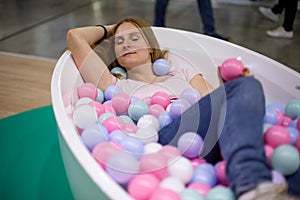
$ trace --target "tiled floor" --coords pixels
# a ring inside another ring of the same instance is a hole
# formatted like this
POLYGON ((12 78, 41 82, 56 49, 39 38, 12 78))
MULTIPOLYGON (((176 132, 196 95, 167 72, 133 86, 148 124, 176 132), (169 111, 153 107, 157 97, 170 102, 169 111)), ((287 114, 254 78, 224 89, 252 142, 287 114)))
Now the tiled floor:
MULTIPOLYGON (((73 27, 89 25, 114 23, 124 16, 137 16, 152 24, 154 16, 154 0, 42 0, 38 1, 32 0, 21 1, 17 0, 1 0, 0 5, 0 51, 4 51, 53 58, 57 59, 61 54, 66 45, 65 38, 66 31, 73 27)), ((294 26, 294 38, 290 40, 288 39, 278 39, 270 38, 265 35, 266 30, 278 26, 260 15, 257 8, 260 5, 272 6, 277 0, 252 1, 248 0, 213 0, 214 13, 217 31, 225 35, 231 36, 234 43, 258 52, 284 64, 300 73, 300 16, 298 10, 294 26)), ((202 29, 202 25, 195 0, 170 0, 167 17, 167 27, 183 29, 200 33, 202 29)))

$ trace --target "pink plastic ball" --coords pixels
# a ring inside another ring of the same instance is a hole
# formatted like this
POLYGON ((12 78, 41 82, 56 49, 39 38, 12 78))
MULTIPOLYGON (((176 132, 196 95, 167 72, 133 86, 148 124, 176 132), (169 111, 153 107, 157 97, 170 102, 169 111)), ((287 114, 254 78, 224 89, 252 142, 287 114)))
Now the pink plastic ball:
POLYGON ((96 86, 94 84, 90 83, 85 83, 83 84, 79 87, 77 91, 78 93, 79 98, 88 97, 94 100, 96 100, 97 94, 98 96, 98 91, 96 86))
POLYGON ((170 103, 170 96, 164 92, 160 91, 158 92, 157 92, 152 96, 151 100, 151 104, 157 104, 161 105, 165 110, 166 108, 170 103))
POLYGON ((102 124, 107 130, 110 134, 112 131, 119 130, 123 130, 124 128, 125 123, 124 122, 122 119, 116 116, 110 116, 112 117, 108 117, 102 124))
POLYGON ((190 184, 189 183, 188 188, 191 189, 195 190, 201 194, 201 195, 206 196, 209 191, 212 188, 207 184, 205 183, 195 182, 190 184))
POLYGON ((118 93, 113 96, 111 102, 112 100, 112 104, 113 108, 117 111, 116 112, 120 114, 127 113, 128 108, 131 102, 131 98, 130 97, 127 93, 121 92, 119 93, 118 93))
POLYGON ((206 163, 206 160, 203 158, 195 158, 191 159, 191 161, 193 168, 194 169, 199 165, 203 163, 206 163))
POLYGON ((172 190, 163 188, 158 188, 153 194, 150 198, 150 200, 180 200, 180 198, 179 194, 172 190))
POLYGON ((111 105, 107 104, 103 104, 104 112, 107 113, 114 113, 112 114, 116 115, 116 111, 115 110, 111 105))
POLYGON ((274 151, 274 148, 271 146, 266 144, 264 147, 266 156, 268 161, 268 164, 271 165, 271 158, 274 151))
POLYGON ((174 146, 168 145, 163 146, 159 151, 159 154, 165 157, 166 160, 169 160, 175 158, 179 158, 181 155, 180 151, 174 146))
POLYGON ((222 64, 220 68, 220 74, 222 78, 226 81, 229 81, 237 78, 241 76, 242 76, 244 69, 245 68, 242 62, 236 58, 228 58, 230 59, 226 59, 222 64))
POLYGON ((104 108, 103 105, 99 102, 95 101, 92 102, 88 104, 90 105, 96 110, 98 118, 101 114, 105 113, 104 112, 104 108))
POLYGON ((134 123, 126 122, 125 121, 124 126, 121 127, 121 130, 128 134, 135 134, 137 132, 138 128, 134 123))
POLYGON ((116 143, 110 142, 101 142, 103 143, 98 143, 93 149, 91 154, 92 156, 98 163, 103 169, 109 157, 114 154, 121 151, 122 149, 122 147, 116 143))
POLYGON ((159 184, 159 180, 154 176, 150 174, 140 174, 136 176, 129 182, 128 187, 128 193, 136 200, 147 200, 157 188, 159 184))
POLYGON ((228 186, 228 182, 226 172, 226 163, 223 159, 223 161, 221 161, 217 163, 216 163, 215 167, 217 178, 219 182, 220 183, 225 186, 228 186))
POLYGON ((286 128, 282 126, 276 125, 274 125, 268 129, 264 135, 264 140, 265 144, 267 144, 274 148, 274 149, 279 146, 285 144, 290 144, 291 138, 290 140, 290 135, 286 128))
POLYGON ((164 112, 165 111, 163 107, 161 105, 157 104, 152 104, 154 105, 150 105, 149 108, 149 114, 154 115, 152 116, 158 117, 160 113, 164 112))
POLYGON ((167 161, 164 156, 163 156, 158 153, 151 153, 149 154, 144 154, 140 160, 140 170, 142 173, 146 173, 151 174, 158 178, 160 181, 168 175, 168 168, 167 161))
POLYGON ((295 147, 300 153, 300 137, 296 140, 295 147))

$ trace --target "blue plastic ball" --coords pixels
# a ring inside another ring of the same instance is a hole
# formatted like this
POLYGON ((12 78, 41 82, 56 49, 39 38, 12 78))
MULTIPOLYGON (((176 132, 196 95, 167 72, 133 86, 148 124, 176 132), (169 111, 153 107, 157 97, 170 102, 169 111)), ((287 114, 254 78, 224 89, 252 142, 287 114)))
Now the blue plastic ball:
POLYGON ((138 139, 130 136, 123 138, 123 140, 120 144, 124 149, 126 151, 136 157, 138 160, 143 156, 144 152, 144 146, 141 140, 138 139))
POLYGON ((168 111, 163 111, 165 112, 160 113, 158 117, 159 125, 160 125, 160 129, 161 129, 169 124, 173 121, 173 119, 171 115, 168 111))
POLYGON ((108 133, 107 131, 103 126, 95 124, 95 125, 89 127, 83 130, 82 135, 81 133, 81 138, 84 143, 88 148, 91 152, 95 145, 101 142, 108 141, 109 139, 108 133))
POLYGON ((281 145, 275 149, 272 155, 271 160, 273 169, 278 171, 279 172, 284 175, 290 175, 297 171, 299 169, 300 161, 300 157, 299 153, 297 149, 291 145, 281 145))
POLYGON ((108 86, 104 92, 104 96, 106 100, 111 100, 114 95, 123 91, 122 90, 119 86, 113 85, 109 85, 111 86, 108 86))
POLYGON ((206 200, 235 200, 235 196, 232 190, 226 187, 220 186, 212 188, 209 192, 208 192, 206 196, 206 200))
POLYGON ((149 113, 149 109, 147 104, 143 101, 141 100, 137 100, 133 102, 129 105, 128 111, 128 115, 135 121, 138 121, 140 117, 149 113))
POLYGON ((285 112, 287 116, 288 116, 292 119, 294 120, 295 119, 300 116, 300 100, 298 99, 294 99, 290 101, 289 101, 285 108, 285 112))
POLYGON ((114 67, 111 71, 112 74, 120 76, 119 78, 122 79, 127 79, 127 74, 125 70, 123 69, 125 68, 119 67, 114 67))
POLYGON ((96 102, 97 101, 101 103, 105 102, 104 101, 104 94, 102 90, 98 88, 97 87, 98 94, 96 98, 96 102))
POLYGON ((156 75, 161 76, 169 74, 170 69, 170 65, 168 61, 164 59, 160 59, 156 60, 153 64, 152 69, 153 67, 153 71, 156 75))
POLYGON ((291 144, 294 145, 295 145, 296 142, 299 137, 299 133, 300 134, 298 130, 296 128, 292 127, 287 127, 287 131, 288 131, 291 137, 290 136, 291 140, 291 144))
POLYGON ((204 163, 199 165, 195 168, 191 183, 196 182, 198 182, 207 184, 211 187, 215 186, 217 182, 217 177, 215 169, 213 165, 209 163, 204 163))
POLYGON ((109 135, 110 139, 111 142, 115 142, 119 144, 127 137, 129 137, 127 134, 120 130, 114 130, 116 131, 112 131, 109 135))
POLYGON ((205 200, 205 199, 201 193, 193 189, 187 189, 189 188, 185 189, 180 192, 180 196, 181 200, 205 200))

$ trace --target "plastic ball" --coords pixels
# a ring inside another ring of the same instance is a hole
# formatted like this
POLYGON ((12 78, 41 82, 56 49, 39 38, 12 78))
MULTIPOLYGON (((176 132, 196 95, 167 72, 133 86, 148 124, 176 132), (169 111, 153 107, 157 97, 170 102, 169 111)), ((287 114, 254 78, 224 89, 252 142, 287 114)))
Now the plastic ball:
POLYGON ((166 111, 165 111, 161 113, 160 113, 158 117, 159 125, 160 125, 160 129, 161 129, 169 124, 173 121, 173 119, 170 113, 166 111))
POLYGON ((158 178, 160 180, 164 179, 168 174, 168 168, 167 170, 168 164, 167 166, 167 161, 164 156, 159 154, 160 153, 152 153, 148 154, 144 154, 144 155, 140 160, 140 170, 142 173, 146 173, 151 174, 158 178))
POLYGON ((228 189, 230 188, 219 186, 221 187, 215 187, 213 188, 207 193, 206 200, 235 200, 235 196, 232 190, 228 189))
POLYGON ((114 113, 112 114, 116 115, 116 111, 115 110, 110 104, 105 104, 104 102, 103 106, 105 114, 106 113, 114 113))
POLYGON ((97 161, 99 165, 103 168, 105 167, 107 161, 111 156, 112 155, 118 152, 122 151, 122 147, 116 144, 117 143, 109 142, 102 142, 97 144, 96 144, 94 148, 93 149, 91 154, 93 158, 97 161))
POLYGON ((283 114, 284 112, 282 104, 270 104, 266 106, 265 111, 264 119, 264 123, 268 123, 274 125, 281 125, 283 121, 283 114))
POLYGON ((272 155, 274 151, 274 148, 272 146, 265 144, 264 146, 265 154, 267 158, 269 166, 270 164, 271 166, 271 161, 272 155))
POLYGON ((151 143, 149 143, 144 146, 144 148, 145 154, 156 153, 160 150, 161 150, 163 146, 159 143, 153 142, 151 143))
POLYGON ((190 189, 192 189, 198 192, 203 196, 205 197, 211 188, 211 186, 205 183, 197 182, 192 182, 194 183, 190 183, 187 188, 190 189))
POLYGON ((245 68, 242 62, 236 58, 228 58, 230 59, 226 59, 222 64, 220 68, 220 74, 223 79, 223 80, 228 81, 235 79, 243 75, 244 70, 245 68))
POLYGON ((129 182, 128 187, 127 189, 130 196, 137 200, 145 200, 149 199, 153 192, 158 188, 159 184, 159 180, 154 176, 150 174, 140 174, 136 176, 129 182))
POLYGON ((183 113, 191 106, 189 102, 187 100, 183 99, 178 99, 176 100, 171 104, 170 109, 170 113, 173 119, 174 118, 175 118, 179 116, 183 113))
POLYGON ((294 120, 295 119, 300 116, 300 99, 292 99, 294 100, 290 100, 287 104, 285 108, 285 112, 287 116, 288 116, 292 119, 294 120))
POLYGON ((286 178, 279 172, 275 170, 272 170, 272 182, 276 184, 286 184, 286 178))
POLYGON ((104 112, 106 113, 101 114, 98 119, 99 123, 102 124, 103 124, 104 121, 109 117, 116 116, 114 114, 109 112, 104 112))
POLYGON ((144 114, 145 115, 149 113, 149 110, 147 104, 141 100, 137 100, 133 102, 129 105, 128 111, 128 115, 135 121, 138 121, 140 117, 141 118, 144 114))
POLYGON ((104 113, 104 109, 103 105, 99 102, 95 101, 92 102, 88 104, 90 105, 94 108, 97 113, 98 118, 101 114, 103 114, 104 113))
POLYGON ((290 136, 291 139, 290 144, 294 145, 299 137, 299 131, 295 128, 291 127, 287 127, 287 131, 289 132, 290 136))
POLYGON ((104 94, 102 90, 98 88, 97 89, 98 93, 97 94, 96 101, 100 102, 101 103, 105 102, 104 101, 104 94))
POLYGON ((149 200, 180 200, 180 198, 179 194, 172 190, 164 188, 158 188, 158 189, 154 191, 154 192, 150 198, 149 200))
POLYGON ((170 69, 170 65, 168 61, 164 59, 158 59, 153 63, 152 67, 153 71, 156 75, 161 76, 169 74, 170 69))
POLYGON ((286 128, 282 126, 274 125, 268 129, 264 135, 264 140, 265 144, 267 144, 274 148, 275 148, 281 145, 286 144, 290 144, 290 135, 286 128))
POLYGON ((201 99, 201 95, 200 95, 199 91, 191 87, 187 87, 189 88, 184 89, 180 96, 180 98, 182 98, 186 100, 192 105, 196 103, 201 99))
POLYGON ((295 148, 298 149, 299 153, 300 151, 300 137, 296 140, 295 144, 295 148))
POLYGON ((167 177, 160 182, 159 187, 162 188, 169 189, 174 191, 178 193, 180 193, 185 187, 183 183, 177 178, 175 177, 169 176, 167 177))
POLYGON ((110 134, 113 131, 118 130, 122 130, 124 126, 124 121, 120 118, 116 116, 110 116, 112 117, 108 117, 102 124, 108 131, 110 134))
POLYGON ((179 139, 177 143, 177 146, 180 151, 182 154, 183 155, 189 158, 194 158, 200 155, 203 149, 203 140, 201 136, 194 132, 187 132, 185 133, 179 137, 179 139))
POLYGON ((112 102, 112 106, 118 114, 128 113, 127 112, 128 108, 131 102, 131 98, 130 97, 127 93, 121 92, 116 94, 112 97, 111 102, 112 102))
POLYGON ((144 147, 143 143, 139 140, 135 138, 128 136, 129 137, 125 137, 120 143, 124 150, 136 157, 138 160, 143 156, 144 152, 144 147))
POLYGON ((98 97, 98 92, 97 88, 94 84, 90 83, 83 83, 77 90, 79 99, 80 98, 84 97, 88 97, 94 100, 96 100, 97 95, 98 97))
POLYGON ((92 125, 97 123, 97 118, 98 120, 97 113, 93 107, 89 105, 81 105, 77 107, 76 107, 73 113, 73 121, 76 126, 82 129, 86 128, 92 125))
POLYGON ((106 163, 105 168, 108 174, 118 183, 125 184, 129 182, 132 177, 139 172, 139 166, 138 162, 134 156, 133 155, 123 151, 121 151, 114 154, 109 157, 106 163))
POLYGON ((174 146, 168 145, 164 145, 166 146, 163 146, 159 152, 160 155, 164 156, 166 160, 168 160, 181 157, 181 154, 179 150, 174 146))
POLYGON ((215 186, 217 182, 217 178, 214 166, 212 164, 208 163, 204 163, 200 165, 194 170, 193 178, 192 176, 192 182, 199 182, 208 184, 211 187, 215 186))
POLYGON ((111 100, 114 95, 123 91, 122 90, 119 86, 113 85, 111 85, 107 87, 104 92, 104 96, 106 100, 111 100))
POLYGON ((122 131, 120 130, 114 130, 116 131, 112 131, 109 135, 110 141, 113 142, 120 144, 127 136, 128 138, 128 135, 122 131))
POLYGON ((297 118, 296 126, 299 131, 300 131, 300 117, 297 118))
POLYGON ((161 113, 165 111, 163 107, 161 105, 157 104, 152 104, 154 105, 150 105, 149 108, 149 114, 154 115, 152 116, 158 117, 160 114, 161 113))
POLYGON ((129 122, 126 122, 125 121, 124 126, 122 126, 121 130, 128 134, 133 134, 137 132, 138 128, 134 123, 129 122))
POLYGON ((284 175, 290 175, 297 171, 299 167, 300 163, 300 156, 298 151, 297 150, 297 149, 290 145, 281 145, 275 149, 272 155, 272 166, 274 170, 276 170, 284 175))
POLYGON ((118 76, 119 79, 127 79, 127 74, 124 68, 120 67, 113 67, 115 68, 111 69, 111 73, 118 76))
POLYGON ((149 126, 153 127, 156 131, 158 131, 160 127, 159 126, 159 122, 157 118, 152 115, 146 114, 148 115, 144 115, 140 118, 139 119, 137 123, 137 127, 140 128, 145 128, 149 126))
POLYGON ((168 161, 168 171, 169 176, 175 177, 183 183, 185 184, 189 182, 191 179, 193 175, 193 167, 191 162, 187 158, 180 156, 182 157, 172 159, 168 161), (183 173, 177 173, 179 172, 185 172, 183 173))
POLYGON ((125 115, 120 115, 119 117, 126 123, 134 123, 134 122, 129 116, 125 115))
POLYGON ((154 142, 158 142, 159 136, 158 137, 158 132, 151 126, 147 126, 149 127, 139 128, 136 132, 136 133, 132 135, 132 136, 137 138, 143 142, 145 144, 146 144, 154 142))
POLYGON ((151 98, 151 105, 156 104, 158 104, 161 105, 165 110, 166 108, 170 103, 170 96, 166 93, 161 91, 157 91, 159 92, 154 93, 152 97, 151 98))
POLYGON ((75 104, 75 108, 81 106, 81 105, 85 105, 89 104, 94 101, 94 100, 88 97, 83 97, 79 99, 75 104))
POLYGON ((180 192, 180 196, 181 200, 205 200, 204 196, 195 190, 193 189, 185 189, 180 192))
POLYGON ((203 158, 195 158, 191 159, 191 161, 193 168, 194 169, 199 165, 203 163, 206 163, 206 160, 203 158))
POLYGON ((226 163, 223 159, 223 161, 219 161, 219 162, 215 164, 215 169, 218 181, 220 183, 225 186, 229 185, 228 184, 228 181, 226 173, 226 163))
POLYGON ((101 142, 108 141, 109 139, 108 133, 106 129, 103 126, 95 124, 95 125, 89 127, 83 130, 82 135, 81 133, 81 138, 84 143, 88 148, 90 150, 92 150, 96 144, 101 142))

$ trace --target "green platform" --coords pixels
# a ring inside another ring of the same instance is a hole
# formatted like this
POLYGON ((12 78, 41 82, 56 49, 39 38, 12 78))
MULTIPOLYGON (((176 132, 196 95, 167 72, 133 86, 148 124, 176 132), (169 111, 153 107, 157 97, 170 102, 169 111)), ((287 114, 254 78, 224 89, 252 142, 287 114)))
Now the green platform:
POLYGON ((52 106, 47 106, 32 110, 9 117, 0 120, 0 178, 1 182, 0 189, 0 200, 34 200, 38 199, 45 200, 49 199, 54 200, 66 200, 73 199, 72 194, 66 176, 59 148, 55 118, 53 113, 52 106))

